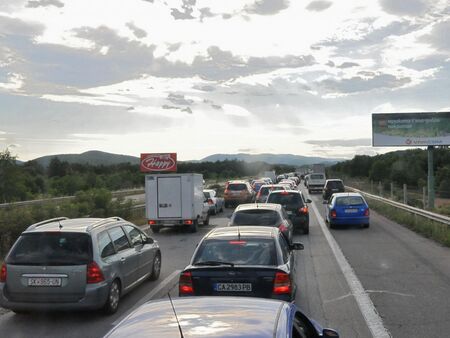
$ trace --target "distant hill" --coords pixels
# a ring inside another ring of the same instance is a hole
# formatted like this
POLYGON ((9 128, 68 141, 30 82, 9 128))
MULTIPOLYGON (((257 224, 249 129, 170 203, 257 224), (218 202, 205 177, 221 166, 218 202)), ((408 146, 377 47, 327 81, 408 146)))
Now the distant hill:
POLYGON ((202 162, 210 161, 211 162, 227 160, 231 160, 235 159, 240 160, 247 162, 265 162, 269 164, 281 164, 297 166, 309 165, 313 164, 322 163, 327 165, 331 165, 343 160, 338 158, 332 158, 312 157, 289 154, 271 154, 267 153, 259 154, 253 154, 240 153, 236 154, 216 154, 208 156, 200 160, 202 162))
POLYGON ((48 167, 49 164, 52 158, 58 157, 60 161, 65 161, 69 163, 75 163, 95 165, 111 165, 123 163, 129 163, 138 165, 140 162, 140 158, 132 156, 126 155, 122 155, 110 153, 99 151, 89 151, 79 154, 62 154, 45 156, 34 159, 44 167, 48 167))

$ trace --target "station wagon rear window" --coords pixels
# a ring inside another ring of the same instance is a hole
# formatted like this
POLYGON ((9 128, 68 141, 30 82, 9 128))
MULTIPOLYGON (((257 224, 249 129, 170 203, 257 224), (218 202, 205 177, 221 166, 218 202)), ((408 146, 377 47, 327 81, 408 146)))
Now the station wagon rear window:
POLYGON ((281 205, 289 207, 289 206, 296 207, 301 207, 304 205, 301 197, 300 194, 296 193, 276 193, 269 195, 267 202, 270 203, 281 204, 281 205))
POLYGON ((44 232, 40 233, 32 233, 22 234, 6 260, 8 264, 19 265, 44 265, 48 266, 65 265, 87 265, 92 259, 92 248, 91 239, 89 235, 82 233, 52 232, 44 232))
POLYGON ((261 226, 279 224, 280 220, 281 221, 279 213, 277 211, 264 209, 253 209, 251 210, 244 210, 236 212, 232 221, 232 225, 263 225, 261 226))
POLYGON ((204 241, 199 248, 193 262, 194 265, 201 262, 212 261, 228 262, 240 265, 277 265, 275 244, 273 239, 255 238, 246 239, 241 237, 239 240, 221 240, 213 239, 204 241))

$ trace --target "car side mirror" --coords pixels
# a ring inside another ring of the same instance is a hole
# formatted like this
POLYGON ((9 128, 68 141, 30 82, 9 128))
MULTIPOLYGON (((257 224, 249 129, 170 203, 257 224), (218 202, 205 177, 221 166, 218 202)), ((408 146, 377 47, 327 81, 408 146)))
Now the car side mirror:
POLYGON ((327 200, 323 200, 322 204, 328 204, 328 201, 327 200))
POLYGON ((332 329, 326 328, 322 330, 322 336, 325 337, 333 337, 338 338, 339 336, 338 332, 332 329))
POLYGON ((144 241, 142 242, 145 244, 153 244, 154 242, 154 240, 150 237, 145 237, 144 241))
POLYGON ((306 203, 312 203, 312 200, 310 199, 306 199, 306 203))
POLYGON ((290 249, 293 250, 302 250, 304 249, 304 245, 302 243, 298 242, 293 242, 295 243, 290 244, 290 249))

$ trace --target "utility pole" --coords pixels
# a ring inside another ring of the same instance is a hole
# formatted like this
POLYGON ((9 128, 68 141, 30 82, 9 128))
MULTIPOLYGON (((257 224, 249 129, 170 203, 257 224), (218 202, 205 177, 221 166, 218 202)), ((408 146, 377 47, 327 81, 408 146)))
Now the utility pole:
POLYGON ((428 183, 427 181, 428 189, 428 208, 433 210, 434 206, 435 198, 434 181, 433 160, 433 151, 434 147, 432 146, 428 146, 428 183))

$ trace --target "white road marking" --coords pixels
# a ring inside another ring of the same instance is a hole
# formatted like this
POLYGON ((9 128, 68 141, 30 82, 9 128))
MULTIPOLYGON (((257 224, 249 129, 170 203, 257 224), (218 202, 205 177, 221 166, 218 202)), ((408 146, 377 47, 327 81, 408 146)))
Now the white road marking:
POLYGON ((111 324, 115 326, 117 325, 127 318, 132 312, 140 306, 148 301, 152 300, 155 295, 156 295, 168 285, 173 284, 174 280, 178 279, 179 273, 180 275, 181 270, 176 270, 172 272, 172 274, 167 277, 161 282, 153 289, 138 302, 129 310, 123 315, 111 324))
POLYGON ((344 276, 350 288, 351 293, 354 297, 362 314, 371 333, 374 338, 383 338, 392 337, 384 325, 383 322, 370 298, 357 277, 354 271, 346 259, 335 239, 331 234, 318 211, 314 201, 311 204, 317 219, 322 230, 344 276))

